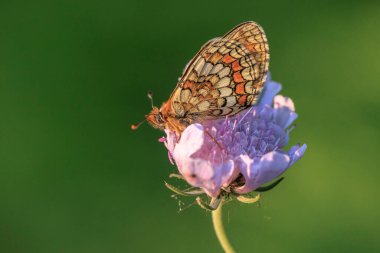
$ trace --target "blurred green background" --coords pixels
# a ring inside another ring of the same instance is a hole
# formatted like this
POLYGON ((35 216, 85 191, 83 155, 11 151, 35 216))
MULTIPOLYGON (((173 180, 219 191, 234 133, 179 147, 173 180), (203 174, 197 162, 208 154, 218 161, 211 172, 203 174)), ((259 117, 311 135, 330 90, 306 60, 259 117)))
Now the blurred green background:
MULTIPOLYGON (((153 89, 157 105, 167 99, 186 63, 208 39, 221 35, 243 21, 254 20, 264 27, 271 45, 271 77, 284 85, 282 93, 294 99, 299 116, 297 127, 292 133, 292 142, 308 143, 306 156, 287 172, 285 181, 272 191, 264 194, 260 206, 233 203, 225 207, 226 229, 238 252, 380 252, 379 158, 380 144, 380 4, 375 1, 205 1, 201 0, 185 1, 14 1, 0 0, 0 253, 99 252, 222 252, 213 232, 210 214, 195 206, 179 212, 178 202, 162 184, 176 168, 168 163, 166 150, 157 140, 163 134, 145 125, 136 132, 130 131, 130 125, 142 119, 151 107, 145 93, 153 89)), ((185 205, 193 203, 191 199, 183 199, 185 205)))

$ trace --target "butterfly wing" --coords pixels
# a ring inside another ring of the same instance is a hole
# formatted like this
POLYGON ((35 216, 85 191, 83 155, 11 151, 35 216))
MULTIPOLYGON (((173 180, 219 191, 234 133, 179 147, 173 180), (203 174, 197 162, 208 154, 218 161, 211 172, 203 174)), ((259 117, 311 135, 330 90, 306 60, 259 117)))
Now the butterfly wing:
POLYGON ((168 102, 176 118, 187 118, 191 120, 221 117, 227 115, 233 115, 257 102, 265 81, 269 63, 269 49, 265 33, 261 27, 254 22, 246 22, 236 27, 221 38, 211 40, 205 44, 197 54, 189 63, 168 102))

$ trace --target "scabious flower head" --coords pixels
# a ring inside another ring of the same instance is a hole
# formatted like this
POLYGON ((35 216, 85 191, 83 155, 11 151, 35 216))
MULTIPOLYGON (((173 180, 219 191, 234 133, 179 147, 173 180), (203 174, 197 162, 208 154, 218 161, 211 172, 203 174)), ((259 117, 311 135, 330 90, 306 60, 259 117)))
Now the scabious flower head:
POLYGON ((166 130, 166 138, 162 138, 169 152, 169 159, 177 165, 179 171, 187 182, 191 185, 202 189, 208 195, 215 198, 225 191, 231 192, 235 194, 245 194, 276 178, 286 171, 289 167, 302 157, 306 149, 306 145, 296 145, 287 150, 284 149, 289 140, 289 133, 293 129, 292 124, 297 117, 292 99, 277 94, 281 89, 281 84, 271 81, 269 76, 259 103, 243 111, 232 117, 227 117, 223 119, 209 120, 190 125, 183 132, 179 141, 174 133, 166 130))

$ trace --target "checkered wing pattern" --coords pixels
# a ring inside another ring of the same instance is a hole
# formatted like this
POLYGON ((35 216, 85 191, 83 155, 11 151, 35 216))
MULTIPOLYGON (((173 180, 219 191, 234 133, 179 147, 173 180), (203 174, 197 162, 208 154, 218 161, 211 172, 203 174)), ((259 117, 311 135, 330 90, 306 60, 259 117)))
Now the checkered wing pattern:
POLYGON ((177 118, 181 118, 188 122, 192 122, 198 120, 222 117, 228 115, 233 115, 256 103, 263 88, 266 78, 269 62, 269 49, 266 36, 262 28, 256 22, 246 22, 236 27, 221 38, 216 38, 207 42, 190 62, 184 72, 170 98, 167 105, 171 107, 171 114, 177 118))

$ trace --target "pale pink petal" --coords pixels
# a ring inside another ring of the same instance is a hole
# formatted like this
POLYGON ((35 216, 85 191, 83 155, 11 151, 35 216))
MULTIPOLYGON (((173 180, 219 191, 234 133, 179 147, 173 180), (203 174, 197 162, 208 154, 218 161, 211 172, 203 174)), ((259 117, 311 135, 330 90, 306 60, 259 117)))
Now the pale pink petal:
POLYGON ((291 98, 285 97, 281 95, 278 95, 274 97, 274 107, 275 109, 284 107, 288 108, 292 111, 295 111, 295 107, 293 102, 291 98))
POLYGON ((172 154, 171 155, 170 151, 168 151, 168 158, 171 164, 174 165, 175 164, 174 161, 172 154))
POLYGON ((240 156, 243 161, 241 171, 246 181, 244 186, 235 189, 235 193, 244 194, 249 192, 274 179, 279 176, 289 167, 290 157, 286 154, 275 151, 266 154, 257 160, 253 160, 245 155, 240 156))
POLYGON ((174 148, 176 144, 177 140, 177 136, 176 136, 175 132, 172 132, 166 129, 165 128, 165 132, 167 136, 164 143, 168 150, 171 155, 173 154, 174 148))
POLYGON ((202 146, 204 141, 204 130, 202 125, 200 124, 192 124, 183 131, 180 141, 176 144, 173 152, 173 156, 176 160, 181 158, 182 157, 189 157, 194 153, 199 150, 202 146))
POLYGON ((231 161, 221 164, 211 164, 209 161, 201 159, 191 159, 182 160, 178 166, 180 172, 184 177, 185 179, 190 185, 204 189, 207 194, 212 197, 216 197, 219 195, 221 186, 225 184, 230 179, 230 175, 233 174, 234 167, 234 163, 231 161))

